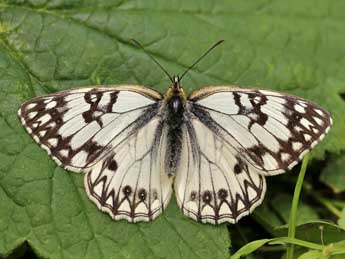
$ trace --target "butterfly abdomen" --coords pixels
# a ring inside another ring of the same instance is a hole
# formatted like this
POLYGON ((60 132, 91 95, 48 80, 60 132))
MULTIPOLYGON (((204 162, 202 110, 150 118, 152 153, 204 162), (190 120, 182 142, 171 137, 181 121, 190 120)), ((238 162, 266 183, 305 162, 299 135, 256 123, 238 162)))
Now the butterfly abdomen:
POLYGON ((174 176, 180 161, 181 156, 182 140, 182 124, 184 123, 183 118, 184 111, 185 109, 184 104, 184 100, 179 96, 172 96, 167 102, 166 124, 168 128, 167 137, 167 148, 165 156, 165 167, 166 173, 170 176, 174 176))

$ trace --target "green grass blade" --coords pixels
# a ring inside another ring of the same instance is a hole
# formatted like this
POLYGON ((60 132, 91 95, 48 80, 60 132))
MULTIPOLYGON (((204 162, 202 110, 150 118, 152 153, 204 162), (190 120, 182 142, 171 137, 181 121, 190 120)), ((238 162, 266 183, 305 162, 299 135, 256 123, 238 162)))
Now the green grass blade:
MULTIPOLYGON (((300 195, 303 184, 305 173, 306 171, 309 158, 309 154, 307 154, 304 158, 302 164, 297 181, 295 188, 290 215, 289 220, 288 237, 291 238, 295 238, 296 220, 298 205, 300 195)), ((287 247, 287 254, 286 258, 289 259, 293 259, 294 253, 294 246, 295 245, 291 244, 287 247)))

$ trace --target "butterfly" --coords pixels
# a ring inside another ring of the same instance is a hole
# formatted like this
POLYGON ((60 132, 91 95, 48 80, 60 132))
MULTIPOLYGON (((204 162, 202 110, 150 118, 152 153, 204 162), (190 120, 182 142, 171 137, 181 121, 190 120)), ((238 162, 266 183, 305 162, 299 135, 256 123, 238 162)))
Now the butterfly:
POLYGON ((186 96, 181 81, 185 73, 221 42, 218 42, 180 76, 171 76, 161 67, 171 80, 171 84, 165 95, 155 90, 139 85, 121 85, 102 87, 87 87, 63 91, 32 99, 21 106, 17 114, 27 131, 40 146, 45 149, 56 163, 69 171, 85 173, 84 184, 88 196, 100 210, 107 213, 115 220, 124 219, 130 222, 151 221, 158 217, 166 208, 174 190, 177 202, 183 213, 190 218, 205 223, 219 224, 224 222, 235 223, 244 216, 252 212, 263 200, 266 190, 266 177, 283 173, 297 164, 328 132, 332 124, 332 119, 329 113, 318 105, 299 97, 272 91, 232 86, 208 86, 195 91, 186 96))

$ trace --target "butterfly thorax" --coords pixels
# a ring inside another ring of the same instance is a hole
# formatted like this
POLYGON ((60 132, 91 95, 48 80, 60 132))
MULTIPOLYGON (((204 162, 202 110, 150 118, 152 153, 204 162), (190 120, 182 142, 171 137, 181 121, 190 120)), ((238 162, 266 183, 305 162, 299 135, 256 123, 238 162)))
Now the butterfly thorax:
POLYGON ((177 114, 181 113, 185 104, 185 102, 186 98, 184 93, 183 88, 179 81, 175 82, 174 83, 174 84, 170 86, 167 92, 165 100, 166 105, 168 108, 169 112, 172 112, 173 114, 177 114))
POLYGON ((186 100, 184 92, 178 77, 174 77, 174 83, 169 88, 165 100, 166 117, 165 119, 168 130, 167 133, 167 148, 165 156, 165 169, 166 173, 170 176, 174 176, 180 160, 182 144, 182 126, 184 122, 184 116, 186 100))

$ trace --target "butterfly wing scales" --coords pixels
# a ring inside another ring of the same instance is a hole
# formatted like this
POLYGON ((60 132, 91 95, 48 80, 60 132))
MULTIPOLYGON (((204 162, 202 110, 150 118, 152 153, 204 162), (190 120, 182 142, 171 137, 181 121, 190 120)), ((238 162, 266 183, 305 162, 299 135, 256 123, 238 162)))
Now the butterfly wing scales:
POLYGON ((172 180, 162 173, 160 155, 165 142, 160 121, 157 115, 162 96, 159 92, 138 86, 128 86, 124 85, 105 88, 84 88, 64 91, 46 96, 35 98, 23 104, 18 112, 22 122, 28 132, 50 155, 58 164, 71 171, 86 173, 85 178, 85 185, 89 198, 103 211, 107 212, 115 219, 123 218, 131 222, 142 221, 149 221, 157 217, 164 209, 168 203, 172 189, 172 180))
POLYGON ((174 187, 178 203, 184 214, 198 221, 206 223, 219 224, 225 222, 235 223, 242 217, 246 215, 262 202, 266 189, 266 184, 264 176, 258 174, 255 168, 249 165, 239 157, 236 157, 237 151, 227 144, 198 120, 193 118, 189 129, 185 129, 185 137, 180 166, 175 180, 174 187), (240 169, 234 170, 235 166, 240 169))
MULTIPOLYGON (((242 217, 248 214, 262 202, 266 189, 265 176, 281 173, 293 167, 328 131, 332 123, 329 113, 317 105, 297 97, 269 91, 221 86, 204 88, 191 94, 187 102, 188 115, 183 130, 183 143, 181 159, 174 185, 178 204, 186 215, 196 220, 217 224, 224 222, 236 222, 242 217)), ((69 170, 86 172, 85 185, 89 196, 101 210, 107 212, 115 219, 123 218, 131 222, 154 220, 164 209, 170 199, 172 179, 164 171, 165 166, 163 155, 167 148, 167 128, 157 115, 162 95, 155 91, 138 86, 119 86, 108 88, 82 88, 36 98, 24 104, 18 112, 23 124, 29 133, 52 157, 58 164, 69 170)))
POLYGON ((90 198, 97 204, 98 208, 110 214, 113 219, 125 219, 131 222, 144 221, 151 221, 161 214, 169 202, 172 190, 172 178, 163 172, 162 155, 164 151, 166 141, 164 140, 166 135, 163 132, 157 133, 157 131, 164 131, 158 118, 151 120, 146 126, 140 129, 132 136, 124 142, 116 147, 106 159, 100 160, 97 164, 86 170, 85 185, 90 198))
POLYGON ((303 156, 308 151, 325 136, 332 124, 332 120, 329 113, 316 104, 299 98, 270 91, 221 86, 205 88, 194 92, 189 96, 187 105, 189 113, 187 126, 184 132, 185 139, 180 168, 174 184, 177 200, 184 214, 198 221, 216 224, 224 222, 235 223, 242 217, 248 214, 262 202, 266 189, 265 176, 282 173, 296 165, 303 156))
POLYGON ((193 102, 195 114, 202 113, 199 117, 207 124, 222 133, 225 141, 230 141, 236 149, 246 160, 259 169, 266 175, 272 175, 282 173, 296 165, 301 158, 312 148, 323 139, 325 135, 329 130, 332 124, 332 119, 329 113, 318 105, 300 98, 290 95, 283 94, 271 91, 251 89, 245 89, 230 87, 207 87, 191 94, 189 98, 193 102), (204 117, 207 117, 207 122, 204 117))
POLYGON ((122 139, 126 137, 125 133, 129 133, 135 126, 135 122, 148 109, 154 109, 154 106, 159 99, 159 93, 152 90, 146 89, 146 92, 141 92, 141 87, 137 86, 127 86, 125 85, 106 88, 83 88, 64 91, 49 95, 35 98, 23 104, 18 112, 22 122, 28 132, 48 153, 57 163, 65 168, 75 172, 79 172, 95 163, 113 147, 109 146, 112 139, 118 137, 122 139))

